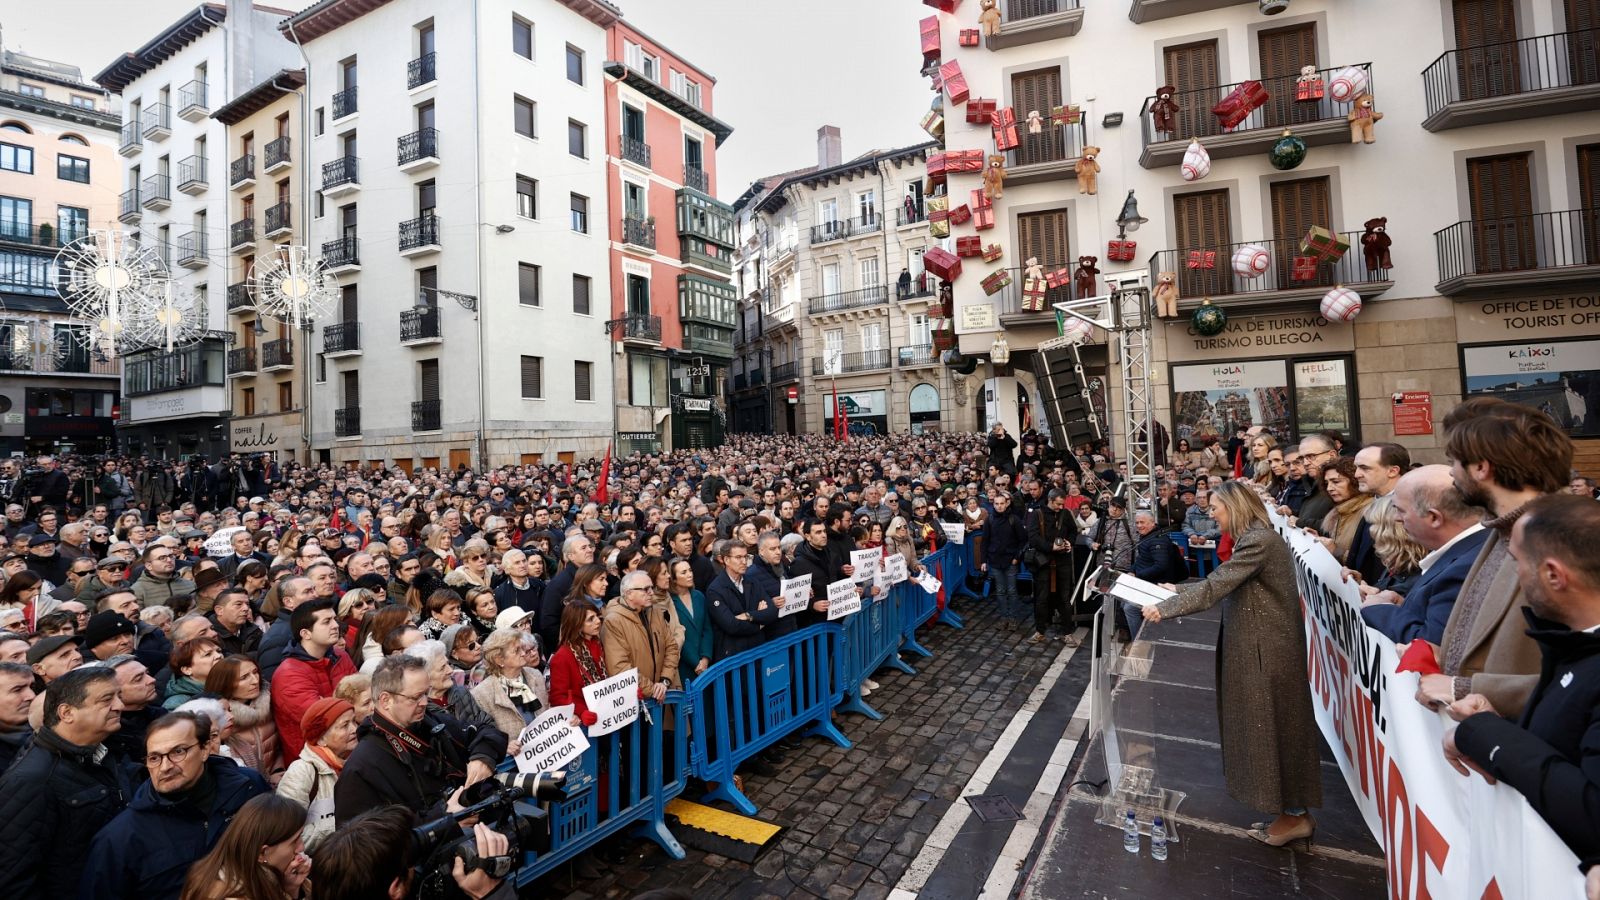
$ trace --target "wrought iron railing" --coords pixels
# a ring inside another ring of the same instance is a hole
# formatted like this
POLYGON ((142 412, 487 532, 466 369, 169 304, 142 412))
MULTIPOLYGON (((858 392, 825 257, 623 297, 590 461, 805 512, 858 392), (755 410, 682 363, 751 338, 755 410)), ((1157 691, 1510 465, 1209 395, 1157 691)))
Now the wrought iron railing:
POLYGON ((358 112, 358 89, 355 85, 333 94, 331 102, 332 110, 332 118, 336 120, 358 112))
POLYGON ((169 105, 162 103, 156 103, 144 109, 142 114, 143 118, 144 133, 146 137, 150 137, 155 133, 162 130, 170 131, 171 125, 171 111, 169 105))
POLYGON ((262 345, 262 362, 263 368, 294 366, 293 345, 292 338, 283 338, 267 342, 262 345))
POLYGON ((229 349, 227 357, 228 371, 233 374, 253 374, 259 371, 257 363, 257 349, 252 346, 229 349))
POLYGON ((845 353, 829 354, 824 350, 822 358, 813 358, 813 375, 841 374, 887 368, 890 366, 890 352, 886 349, 880 349, 845 353))
POLYGON ((72 222, 52 224, 42 223, 36 225, 25 219, 0 217, 0 239, 9 242, 44 247, 60 247, 89 234, 89 229, 87 223, 72 222))
POLYGON ((335 437, 344 437, 359 436, 361 432, 361 410, 359 405, 335 409, 335 437))
POLYGON ((908 209, 903 203, 897 210, 897 226, 903 226, 924 222, 928 219, 924 205, 917 204, 908 209))
MULTIPOLYGON (((1237 83, 1175 93, 1173 98, 1179 109, 1173 116, 1174 132, 1157 132, 1151 108, 1156 99, 1153 95, 1145 100, 1140 117, 1144 144, 1209 137, 1258 129, 1292 128, 1318 122, 1343 121, 1355 100, 1353 96, 1341 101, 1333 99, 1332 83, 1335 74, 1347 66, 1319 70, 1318 74, 1324 83, 1323 96, 1319 99, 1300 101, 1296 99, 1298 75, 1251 79, 1259 82, 1269 97, 1266 103, 1252 111, 1234 128, 1226 130, 1211 109, 1237 87, 1237 83)), ((1366 92, 1376 93, 1371 62, 1354 65, 1365 73, 1367 81, 1366 92)))
POLYGON ((813 315, 865 307, 886 303, 888 299, 888 290, 886 285, 876 285, 861 289, 831 294, 810 298, 807 302, 808 313, 813 315))
POLYGON ((282 230, 289 229, 293 226, 291 201, 285 200, 265 210, 264 217, 264 232, 270 235, 282 230))
POLYGON ((231 224, 229 229, 230 239, 230 247, 235 248, 255 242, 255 227, 253 218, 245 218, 231 224))
POLYGON ((815 245, 842 239, 848 235, 848 222, 841 220, 831 220, 810 226, 810 244, 815 245))
POLYGON ((143 139, 140 121, 131 121, 126 123, 121 127, 119 148, 124 151, 129 149, 142 147, 143 139))
POLYGON ((207 82, 199 80, 192 80, 181 87, 179 92, 180 102, 180 113, 191 108, 203 110, 208 109, 208 99, 207 82))
POLYGON ((336 186, 348 183, 359 183, 358 158, 353 156, 344 156, 327 162, 323 165, 322 174, 323 183, 322 187, 324 191, 336 186))
POLYGON ((898 348, 898 364, 902 367, 907 367, 934 364, 938 362, 940 356, 931 344, 925 344, 898 348))
POLYGON ((269 169, 278 165, 292 162, 291 151, 291 138, 287 134, 265 144, 263 148, 263 158, 264 166, 269 169))
MULTIPOLYGON (((1062 125, 1053 125, 1045 122, 1039 135, 1024 134, 1018 147, 1009 152, 1008 165, 1014 167, 1074 162, 1082 156, 1082 148, 1087 144, 1085 120, 1081 117, 1077 123, 1062 125)), ((1019 119, 1018 130, 1025 130, 1027 125, 1019 119)), ((1048 111, 1040 110, 1042 115, 1048 116, 1048 111)))
POLYGON ((322 254, 326 265, 330 267, 352 266, 360 264, 359 250, 359 239, 351 235, 325 242, 322 247, 322 254))
POLYGON ((1441 283, 1465 276, 1600 265, 1600 208, 1579 209, 1520 216, 1460 221, 1434 233, 1441 283))
POLYGON ((625 136, 620 136, 620 151, 623 159, 648 168, 651 166, 651 148, 649 144, 642 140, 625 136))
POLYGON ((195 155, 181 160, 178 164, 178 187, 181 191, 187 186, 206 183, 207 177, 207 161, 205 157, 195 155))
POLYGON ((1587 29, 1453 49, 1442 54, 1423 71, 1426 114, 1432 116, 1451 103, 1504 97, 1583 85, 1600 84, 1600 29, 1587 29))
POLYGON ((1301 255, 1300 238, 1280 240, 1271 239, 1219 244, 1206 247, 1162 250, 1150 257, 1151 283, 1155 284, 1160 272, 1176 272, 1180 297, 1189 298, 1249 295, 1269 292, 1324 289, 1340 284, 1353 285, 1388 280, 1386 270, 1367 271, 1360 245, 1361 232, 1341 232, 1340 236, 1352 246, 1337 261, 1319 263, 1304 277, 1295 277, 1294 258, 1301 255), (1247 245, 1259 245, 1267 250, 1271 261, 1262 275, 1242 276, 1232 270, 1232 257, 1236 250, 1247 245), (1208 269, 1206 254, 1214 252, 1216 257, 1208 269), (1190 267, 1193 259, 1200 267, 1190 267))
POLYGON ((360 323, 356 321, 330 323, 324 327, 324 353, 330 353, 360 351, 360 323))
POLYGON ((1006 10, 1005 21, 1009 23, 1036 17, 1054 14, 1078 8, 1082 0, 1006 0, 1006 10))
POLYGON ((413 89, 432 82, 436 79, 436 52, 431 51, 407 62, 407 77, 408 89, 413 89))
POLYGON ((163 202, 171 202, 171 180, 169 175, 155 174, 144 178, 141 187, 141 202, 147 206, 163 202))
POLYGON ((797 379, 800 374, 800 364, 797 360, 772 366, 772 381, 776 383, 784 381, 797 379))
POLYGON ((255 177, 255 160, 253 154, 248 154, 232 161, 229 166, 229 187, 237 186, 255 177))
POLYGON ((403 251, 440 244, 440 236, 439 217, 430 213, 399 223, 399 249, 403 251))
POLYGON ((437 128, 427 127, 398 137, 398 164, 403 165, 429 158, 438 158, 437 142, 437 128))
POLYGON ((623 239, 624 243, 647 248, 654 250, 656 246, 656 230, 654 221, 634 216, 623 216, 621 223, 623 239))
POLYGON ((402 343, 438 339, 442 337, 440 317, 438 308, 431 306, 421 306, 402 310, 400 314, 400 333, 402 343))
POLYGON ((702 168, 686 164, 684 171, 684 185, 707 194, 709 191, 709 176, 702 168))
POLYGON ((176 259, 179 265, 186 265, 193 262, 199 262, 205 259, 207 248, 206 236, 204 232, 190 232, 178 237, 176 242, 177 248, 176 259))
POLYGON ((412 427, 414 432, 437 431, 441 429, 441 419, 442 405, 439 399, 412 401, 412 427))
POLYGON ((659 315, 640 313, 630 313, 606 323, 614 341, 639 340, 658 342, 662 339, 662 320, 659 315))
POLYGON ((857 235, 881 231, 883 226, 883 218, 875 212, 870 212, 865 215, 851 219, 849 223, 849 230, 851 235, 857 235))
POLYGON ((229 312, 252 309, 254 305, 254 299, 246 283, 237 283, 228 285, 226 295, 226 305, 229 312))

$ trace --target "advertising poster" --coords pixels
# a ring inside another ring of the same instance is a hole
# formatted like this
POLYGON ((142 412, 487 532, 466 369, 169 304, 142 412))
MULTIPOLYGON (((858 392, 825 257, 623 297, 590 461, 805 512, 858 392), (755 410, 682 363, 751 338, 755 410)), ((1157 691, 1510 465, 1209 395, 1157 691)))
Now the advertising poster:
POLYGON ((1174 366, 1172 370, 1174 397, 1174 440, 1187 438, 1196 448, 1207 436, 1217 436, 1225 442, 1236 430, 1262 424, 1276 434, 1289 434, 1289 384, 1286 360, 1264 360, 1244 362, 1224 362, 1174 366))
POLYGON ((1573 437, 1600 437, 1600 340, 1567 340, 1469 346, 1462 349, 1463 375, 1466 393, 1470 396, 1493 396, 1537 409, 1548 415, 1573 437))

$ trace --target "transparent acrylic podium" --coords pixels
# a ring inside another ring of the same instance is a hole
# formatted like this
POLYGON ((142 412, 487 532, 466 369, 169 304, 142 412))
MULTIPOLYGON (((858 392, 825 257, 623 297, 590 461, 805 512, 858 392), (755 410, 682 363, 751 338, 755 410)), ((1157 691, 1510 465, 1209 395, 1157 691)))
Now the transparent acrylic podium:
POLYGON ((1157 665, 1163 636, 1173 630, 1173 622, 1139 623, 1137 638, 1125 644, 1116 640, 1116 607, 1120 602, 1108 592, 1118 573, 1102 567, 1086 579, 1081 589, 1090 596, 1098 595, 1103 600, 1092 625, 1091 715, 1089 733, 1100 737, 1099 753, 1089 752, 1079 781, 1100 786, 1096 823, 1122 830, 1127 810, 1133 810, 1142 834, 1148 834, 1155 815, 1164 818, 1168 842, 1180 842, 1174 814, 1188 794, 1162 786, 1155 737, 1160 733, 1154 694, 1140 685, 1150 681, 1157 665))

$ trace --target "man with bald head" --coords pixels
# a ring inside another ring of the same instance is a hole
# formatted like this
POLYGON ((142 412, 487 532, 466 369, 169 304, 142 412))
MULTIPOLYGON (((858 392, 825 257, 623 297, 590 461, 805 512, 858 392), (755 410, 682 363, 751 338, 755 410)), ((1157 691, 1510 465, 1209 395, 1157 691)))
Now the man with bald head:
POLYGON ((1402 644, 1419 637, 1439 645, 1459 591, 1488 534, 1481 522, 1483 510, 1467 504, 1453 482, 1449 466, 1429 464, 1399 477, 1391 498, 1404 530, 1430 553, 1421 560, 1422 574, 1403 597, 1392 591, 1373 591, 1364 597, 1362 615, 1366 623, 1402 644))

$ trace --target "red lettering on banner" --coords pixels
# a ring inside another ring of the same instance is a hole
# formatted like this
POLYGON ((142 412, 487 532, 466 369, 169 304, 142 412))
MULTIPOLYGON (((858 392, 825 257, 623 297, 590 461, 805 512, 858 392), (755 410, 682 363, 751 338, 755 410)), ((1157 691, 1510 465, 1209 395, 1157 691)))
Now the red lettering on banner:
POLYGON ((1356 745, 1353 754, 1347 746, 1346 756, 1356 761, 1362 793, 1376 797, 1378 776, 1381 770, 1377 766, 1371 700, 1359 690, 1359 686, 1351 683, 1349 688, 1352 695, 1354 710, 1350 720, 1356 733, 1356 745))
POLYGON ((1403 777, 1398 767, 1391 761, 1386 770, 1384 799, 1380 806, 1380 816, 1383 820, 1390 895, 1395 900, 1410 900, 1413 837, 1410 825, 1409 800, 1403 777))
POLYGON ((1418 876, 1416 896, 1417 900, 1431 900, 1432 896, 1427 887, 1428 864, 1441 873, 1450 849, 1448 842, 1420 807, 1415 810, 1417 841, 1417 870, 1418 876))
POLYGON ((1481 896, 1481 900, 1503 900, 1503 896, 1499 888, 1495 879, 1491 878, 1490 882, 1486 886, 1481 896))

